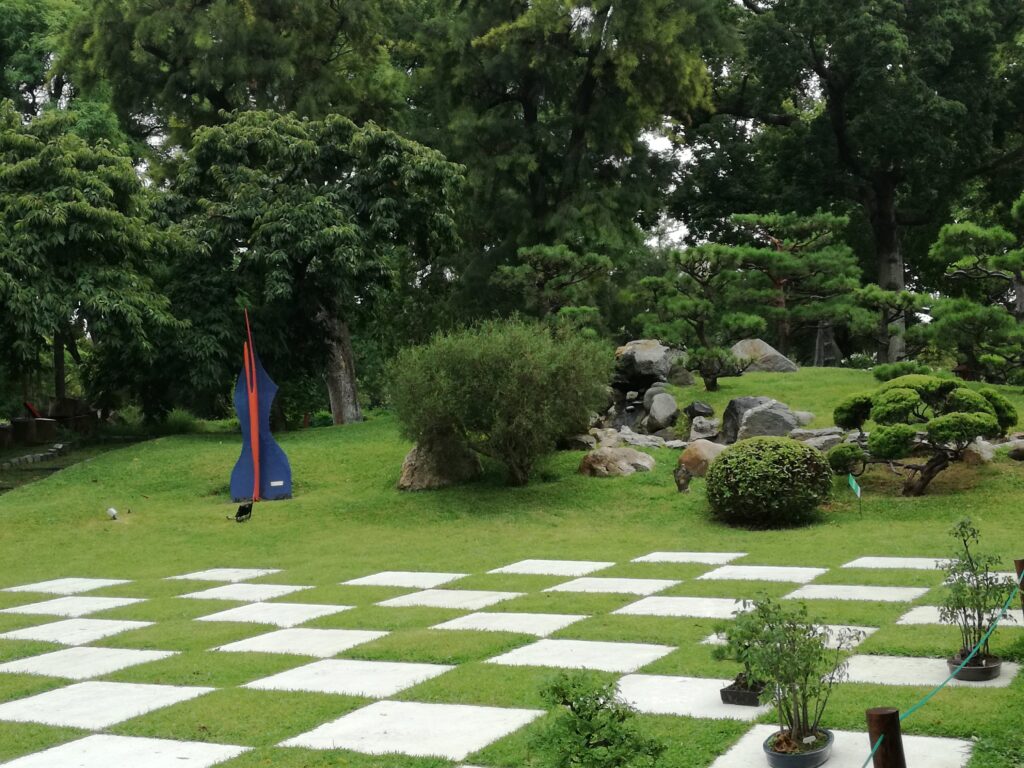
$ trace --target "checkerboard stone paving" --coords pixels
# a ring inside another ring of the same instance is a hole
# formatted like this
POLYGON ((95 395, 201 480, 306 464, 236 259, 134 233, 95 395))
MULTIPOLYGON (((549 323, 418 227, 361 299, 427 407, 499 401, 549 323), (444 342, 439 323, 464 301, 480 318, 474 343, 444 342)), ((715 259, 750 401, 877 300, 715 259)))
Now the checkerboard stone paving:
MULTIPOLYGON (((533 724, 544 712, 519 706, 484 706, 418 701, 419 685, 445 689, 442 680, 460 665, 402 656, 402 620, 390 625, 379 617, 389 613, 427 617, 412 630, 443 635, 450 633, 504 635, 509 643, 472 661, 505 668, 592 669, 616 675, 619 694, 642 714, 750 722, 750 730, 714 761, 711 768, 736 768, 762 764, 761 743, 773 731, 766 708, 723 705, 717 692, 729 679, 660 674, 662 660, 685 647, 606 636, 591 640, 587 628, 600 628, 604 613, 628 621, 684 620, 710 633, 713 624, 734 618, 760 584, 792 585, 788 599, 817 600, 906 604, 891 627, 939 624, 935 605, 911 605, 930 591, 918 586, 859 585, 855 569, 939 571, 939 558, 863 556, 838 566, 843 584, 822 583, 828 567, 750 564, 744 552, 657 551, 631 558, 627 577, 616 574, 610 561, 535 558, 495 564, 475 572, 387 569, 335 582, 354 589, 351 605, 297 602, 291 596, 314 586, 268 582, 283 571, 277 568, 219 567, 164 577, 182 583, 181 593, 167 600, 235 602, 193 615, 196 622, 224 623, 228 640, 206 649, 210 659, 252 654, 253 674, 237 686, 264 696, 358 696, 355 707, 327 722, 306 723, 304 732, 283 734, 275 749, 351 750, 365 754, 441 758, 472 768, 485 761, 475 753, 533 724), (458 588, 462 578, 552 576, 557 583, 531 593, 458 588), (390 587, 403 593, 372 603, 358 600, 358 587, 390 587), (277 654, 281 664, 260 673, 256 658, 277 654), (575 600, 604 609, 565 610, 575 600), (551 611, 544 611, 542 596, 551 597, 551 611), (687 594, 689 583, 704 588, 687 594), (206 589, 189 582, 213 582, 206 589)), ((119 637, 160 628, 160 622, 132 619, 132 610, 147 600, 117 596, 117 588, 130 580, 63 577, 3 589, 26 600, 0 611, 33 623, 0 633, 0 644, 31 641, 54 645, 0 664, 0 675, 42 676, 58 687, 0 703, 0 722, 63 726, 99 732, 13 759, 12 768, 105 768, 121 764, 141 768, 201 768, 232 762, 254 745, 182 741, 146 731, 145 736, 101 731, 167 707, 182 707, 218 689, 198 686, 124 682, 141 669, 181 653, 173 647, 117 647, 119 637), (111 618, 93 615, 120 608, 111 618)), ((862 633, 844 650, 850 653, 850 683, 932 687, 947 675, 945 660, 858 653, 853 647, 880 628, 827 625, 836 633, 849 628, 862 633)), ((961 768, 969 758, 970 742, 913 736, 904 738, 909 762, 934 768, 961 768)), ((830 767, 860 767, 869 750, 866 734, 839 731, 830 767)), ((988 684, 962 684, 984 698, 985 688, 1011 685, 1019 669, 1007 661, 1002 676, 988 684)), ((723 642, 714 633, 687 640, 695 647, 723 642)))

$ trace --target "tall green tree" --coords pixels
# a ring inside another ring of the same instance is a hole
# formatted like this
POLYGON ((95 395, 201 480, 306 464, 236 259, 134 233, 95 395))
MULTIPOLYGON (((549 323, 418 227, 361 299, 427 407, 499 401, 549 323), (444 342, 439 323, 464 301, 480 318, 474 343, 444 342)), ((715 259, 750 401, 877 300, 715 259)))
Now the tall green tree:
POLYGON ((359 120, 385 115, 401 102, 401 78, 391 65, 382 32, 388 15, 381 2, 374 0, 89 0, 69 37, 67 59, 74 73, 87 85, 100 80, 109 84, 116 110, 131 134, 175 145, 187 145, 194 128, 223 121, 222 112, 244 109, 291 111, 314 118, 337 112, 359 120))
POLYGON ((19 111, 27 115, 38 115, 46 105, 56 104, 69 96, 70 84, 57 59, 62 37, 78 8, 73 0, 5 0, 0 11, 0 99, 10 99, 19 111))
POLYGON ((151 351, 151 335, 172 324, 166 298, 157 290, 152 279, 151 255, 161 235, 151 223, 146 192, 129 156, 105 141, 90 142, 75 133, 76 115, 52 109, 27 122, 9 100, 0 105, 0 325, 9 342, 5 352, 12 367, 21 371, 38 367, 42 349, 53 347, 55 397, 65 397, 64 349, 79 359, 76 340, 86 338, 97 348, 130 335, 142 349, 151 351))
POLYGON ((351 336, 352 325, 371 312, 379 293, 394 290, 400 278, 422 284, 446 278, 438 258, 457 245, 452 206, 461 171, 442 155, 370 123, 360 127, 338 114, 317 122, 267 111, 235 112, 225 125, 199 129, 172 188, 178 233, 200 255, 179 265, 188 271, 186 279, 214 293, 196 309, 205 312, 219 304, 217 328, 238 320, 229 318, 242 305, 256 310, 263 350, 281 366, 298 369, 326 355, 328 388, 335 423, 361 420, 351 336))
POLYGON ((509 294, 495 296, 490 279, 499 266, 533 268, 537 247, 556 248, 567 275, 586 270, 595 254, 612 259, 621 270, 642 245, 644 232, 658 223, 674 165, 670 158, 651 149, 643 136, 709 105, 709 81, 701 55, 704 42, 718 34, 720 0, 547 0, 491 2, 487 0, 425 0, 424 13, 404 50, 413 78, 413 113, 409 116, 416 136, 467 167, 467 193, 460 219, 465 244, 463 269, 471 307, 488 312, 509 294))
MULTIPOLYGON (((775 192, 798 210, 845 202, 869 230, 875 281, 883 290, 900 292, 920 276, 923 263, 907 264, 904 250, 913 239, 908 227, 940 224, 951 201, 961 193, 966 182, 1024 161, 1021 74, 1016 46, 1024 26, 1024 7, 1011 0, 936 0, 924 3, 878 0, 853 3, 828 0, 745 0, 736 8, 743 47, 739 55, 722 57, 715 68, 715 113, 699 124, 692 178, 682 188, 703 193, 720 186, 713 178, 724 170, 734 174, 729 192, 740 196, 747 206, 759 206, 775 192), (753 192, 744 193, 744 180, 753 181, 753 192)), ((894 335, 880 357, 896 359, 905 353, 901 335, 894 335)), ((926 245, 914 253, 923 258, 926 245)))
POLYGON ((750 298, 752 306, 758 307, 774 330, 774 341, 783 354, 790 354, 793 334, 812 329, 823 334, 835 324, 848 320, 853 308, 852 295, 860 283, 860 270, 853 252, 842 239, 849 222, 847 218, 819 211, 805 217, 794 213, 742 214, 733 216, 731 220, 745 242, 729 248, 736 254, 740 268, 759 274, 762 280, 755 282, 750 298))

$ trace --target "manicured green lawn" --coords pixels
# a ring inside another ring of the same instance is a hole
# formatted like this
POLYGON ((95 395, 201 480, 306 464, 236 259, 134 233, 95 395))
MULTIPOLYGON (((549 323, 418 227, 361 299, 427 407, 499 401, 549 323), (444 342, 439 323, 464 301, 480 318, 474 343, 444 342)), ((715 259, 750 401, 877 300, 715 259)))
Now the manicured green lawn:
MULTIPOLYGON (((397 694, 400 700, 540 708, 539 691, 554 670, 490 665, 484 660, 533 640, 521 634, 431 630, 432 626, 464 612, 425 608, 386 608, 374 604, 410 590, 343 586, 338 582, 384 570, 454 571, 471 575, 446 587, 524 592, 490 610, 588 614, 553 637, 659 643, 679 648, 641 671, 659 674, 731 677, 736 666, 715 660, 701 640, 713 630, 713 620, 608 615, 637 597, 628 595, 545 593, 560 577, 487 574, 490 570, 524 558, 608 560, 617 564, 600 576, 669 578, 681 581, 664 594, 740 597, 790 592, 794 585, 694 580, 711 566, 629 563, 652 550, 747 551, 740 563, 837 567, 861 555, 941 556, 949 552, 948 527, 966 513, 981 527, 986 546, 1009 560, 1024 556, 1021 509, 1024 498, 1024 466, 1001 457, 992 466, 955 468, 940 478, 925 498, 902 499, 896 481, 879 469, 863 478, 863 510, 841 481, 820 525, 793 531, 760 532, 727 529, 708 520, 702 481, 681 496, 671 478, 677 452, 659 449, 654 472, 604 481, 575 474, 580 454, 558 453, 527 488, 507 488, 494 467, 480 483, 437 492, 406 494, 393 490, 406 445, 387 414, 375 414, 366 424, 286 434, 279 440, 292 459, 295 499, 257 505, 250 524, 229 522, 228 476, 240 446, 231 434, 165 438, 109 452, 0 497, 0 588, 63 576, 126 578, 135 582, 89 594, 149 598, 96 616, 158 622, 94 644, 115 647, 180 651, 179 655, 117 672, 102 679, 214 686, 222 690, 118 724, 110 732, 248 745, 255 749, 224 765, 233 768, 256 766, 449 766, 445 760, 342 754, 278 748, 272 745, 368 703, 357 697, 250 690, 239 685, 310 661, 287 655, 216 653, 213 647, 270 631, 267 626, 192 621, 235 604, 175 597, 213 584, 163 580, 173 575, 220 566, 283 568, 258 582, 315 586, 281 601, 352 605, 354 609, 315 620, 306 626, 390 630, 393 634, 341 654, 345 658, 458 664, 457 669, 397 694), (109 522, 104 511, 112 505, 122 513, 119 522, 109 522)), ((904 725, 906 732, 980 739, 971 768, 1024 766, 1024 678, 1002 690, 945 690, 904 725)), ((806 370, 789 376, 759 374, 724 380, 722 391, 708 396, 695 387, 679 395, 709 400, 720 411, 730 396, 765 393, 828 421, 832 406, 844 395, 875 386, 866 372, 806 370)), ((811 606, 827 622, 881 627, 857 652, 943 657, 955 650, 956 632, 949 628, 894 625, 906 605, 822 600, 811 606)), ((668 741, 666 768, 703 768, 749 728, 736 722, 642 716, 644 727, 668 741)), ((831 727, 862 730, 866 706, 909 707, 926 689, 847 684, 835 693, 827 718, 831 727)), ((0 723, 0 762, 80 736, 74 729, 0 723)), ((923 585, 931 590, 916 603, 935 604, 941 573, 831 570, 816 583, 923 585)), ((531 764, 537 722, 471 757, 472 764, 508 768, 531 764)), ((65 685, 53 678, 0 674, 0 702, 65 685)), ((1024 661, 1024 630, 1010 627, 996 635, 994 651, 1009 659, 1024 661)), ((0 661, 21 658, 57 648, 45 643, 0 640, 0 661)), ((0 632, 46 622, 46 617, 0 613, 0 632)), ((0 608, 38 601, 40 595, 0 592, 0 608)), ((1024 397, 1007 389, 1024 413, 1024 397)))

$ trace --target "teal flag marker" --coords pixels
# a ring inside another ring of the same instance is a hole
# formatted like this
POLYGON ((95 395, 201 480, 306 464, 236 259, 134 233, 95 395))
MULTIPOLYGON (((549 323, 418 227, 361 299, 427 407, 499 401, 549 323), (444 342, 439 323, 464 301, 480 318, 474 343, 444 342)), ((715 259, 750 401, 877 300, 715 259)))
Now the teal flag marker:
POLYGON ((861 488, 856 479, 852 474, 848 474, 848 481, 849 485, 857 497, 861 499, 861 488))

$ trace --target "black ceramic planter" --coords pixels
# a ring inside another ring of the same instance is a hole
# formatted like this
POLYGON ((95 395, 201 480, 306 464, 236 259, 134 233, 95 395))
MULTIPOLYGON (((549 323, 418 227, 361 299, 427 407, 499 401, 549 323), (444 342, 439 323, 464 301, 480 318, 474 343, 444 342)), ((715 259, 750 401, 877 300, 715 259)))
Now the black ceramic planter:
POLYGON ((731 684, 721 689, 720 694, 723 704, 756 707, 760 705, 760 695, 764 688, 763 685, 752 687, 748 687, 739 683, 737 680, 731 684))
MULTIPOLYGON (((1000 675, 1002 662, 1001 658, 992 655, 981 658, 981 664, 974 664, 978 657, 974 659, 955 674, 955 678, 962 681, 979 682, 995 679, 1000 675)), ((957 669, 963 661, 963 656, 959 653, 947 659, 947 664, 951 673, 957 669)))
POLYGON ((770 768, 816 768, 826 762, 830 757, 834 742, 834 735, 827 729, 820 729, 820 733, 826 734, 827 740, 823 746, 810 751, 799 753, 779 753, 772 750, 770 745, 776 734, 769 736, 763 744, 763 750, 770 768))

